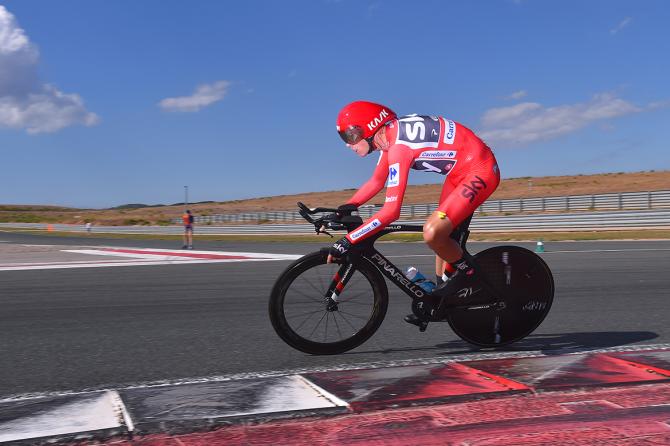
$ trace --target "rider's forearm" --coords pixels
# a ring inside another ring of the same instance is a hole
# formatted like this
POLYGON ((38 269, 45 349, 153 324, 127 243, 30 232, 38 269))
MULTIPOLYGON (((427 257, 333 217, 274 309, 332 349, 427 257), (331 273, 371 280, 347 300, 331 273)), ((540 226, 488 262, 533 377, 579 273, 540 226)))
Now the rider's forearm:
POLYGON ((385 179, 380 181, 374 178, 364 184, 345 204, 352 204, 358 207, 370 200, 373 197, 383 188, 385 183, 385 179))
POLYGON ((368 219, 363 224, 347 235, 347 237, 353 244, 357 244, 361 242, 384 229, 387 226, 398 219, 400 215, 401 206, 395 204, 390 206, 386 205, 378 212, 368 219))

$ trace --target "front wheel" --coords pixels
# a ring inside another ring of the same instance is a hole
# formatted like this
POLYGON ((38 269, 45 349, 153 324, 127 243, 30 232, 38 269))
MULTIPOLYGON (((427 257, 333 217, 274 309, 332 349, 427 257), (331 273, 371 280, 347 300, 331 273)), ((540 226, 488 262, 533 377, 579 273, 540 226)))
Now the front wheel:
POLYGON ((322 355, 343 353, 360 345, 373 335, 384 319, 388 305, 388 292, 384 281, 380 274, 365 258, 361 258, 346 285, 337 298, 337 305, 328 302, 327 292, 341 266, 341 264, 326 264, 327 253, 315 252, 299 259, 287 268, 277 280, 271 293, 269 304, 269 314, 273 327, 282 340, 296 349, 311 354, 322 355))
POLYGON ((503 303, 499 306, 489 306, 483 305, 458 308, 449 311, 447 319, 454 332, 465 341, 481 347, 499 347, 523 339, 536 329, 547 315, 552 305, 554 293, 554 283, 552 273, 544 261, 536 254, 526 249, 515 246, 500 246, 485 250, 474 257, 481 272, 496 291, 497 296, 503 303))

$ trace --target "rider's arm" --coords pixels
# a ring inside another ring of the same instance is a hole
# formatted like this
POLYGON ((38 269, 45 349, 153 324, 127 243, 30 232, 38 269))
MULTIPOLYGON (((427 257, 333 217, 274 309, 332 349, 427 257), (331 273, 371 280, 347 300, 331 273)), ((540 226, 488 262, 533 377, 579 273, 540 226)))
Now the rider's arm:
POLYGON ((388 152, 382 151, 376 167, 370 179, 360 187, 358 191, 348 200, 346 204, 352 204, 358 207, 370 200, 373 197, 384 187, 388 173, 388 152))
POLYGON ((383 207, 363 224, 347 235, 347 239, 354 245, 359 243, 374 234, 378 232, 391 223, 399 218, 403 199, 407 185, 408 174, 412 163, 413 157, 411 149, 403 145, 394 145, 388 149, 388 164, 386 169, 388 181, 387 186, 385 203, 383 207))

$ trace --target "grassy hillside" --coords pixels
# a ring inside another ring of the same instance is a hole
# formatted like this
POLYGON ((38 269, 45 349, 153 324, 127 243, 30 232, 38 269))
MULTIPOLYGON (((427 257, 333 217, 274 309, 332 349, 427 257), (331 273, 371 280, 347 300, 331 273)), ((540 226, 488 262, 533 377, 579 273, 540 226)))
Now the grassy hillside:
MULTIPOLYGON (((541 177, 529 177, 504 179, 491 199, 608 193, 613 192, 632 192, 670 189, 670 171, 651 172, 619 173, 588 175, 541 177)), ((105 210, 76 209, 53 206, 44 206, 0 205, 0 222, 23 222, 66 223, 81 224, 87 221, 107 225, 156 224, 168 224, 171 220, 180 216, 183 211, 183 205, 168 205, 148 206, 133 204, 105 210)), ((311 206, 335 206, 344 202, 354 193, 354 189, 340 191, 316 192, 220 202, 206 202, 188 205, 195 215, 204 215, 275 210, 294 210, 296 201, 302 201, 311 206)), ((404 203, 409 204, 428 203, 435 202, 439 197, 441 185, 437 184, 409 186, 404 203)), ((373 204, 382 204, 383 200, 383 191, 369 202, 373 204)))

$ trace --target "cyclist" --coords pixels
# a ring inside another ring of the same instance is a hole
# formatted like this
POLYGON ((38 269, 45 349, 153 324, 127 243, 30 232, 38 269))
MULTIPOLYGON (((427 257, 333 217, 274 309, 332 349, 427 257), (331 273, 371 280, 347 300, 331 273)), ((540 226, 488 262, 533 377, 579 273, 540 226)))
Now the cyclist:
MULTIPOLYGON (((474 292, 462 291, 475 282, 476 270, 472 260, 450 236, 453 230, 492 194, 499 184, 500 174, 494 154, 489 147, 468 128, 444 117, 420 115, 399 116, 386 106, 366 101, 356 101, 344 106, 337 118, 337 131, 348 147, 362 157, 376 151, 380 152, 378 163, 370 179, 343 205, 338 208, 338 213, 350 213, 377 194, 386 185, 386 196, 384 206, 360 226, 336 242, 330 249, 328 261, 345 256, 349 250, 399 218, 410 169, 446 175, 437 210, 425 221, 423 239, 436 254, 436 273, 438 285, 433 295, 449 299, 470 296, 474 292), (444 271, 452 275, 448 280, 442 281, 444 271)), ((418 326, 430 318, 428 313, 412 314, 405 317, 405 321, 418 326)))

